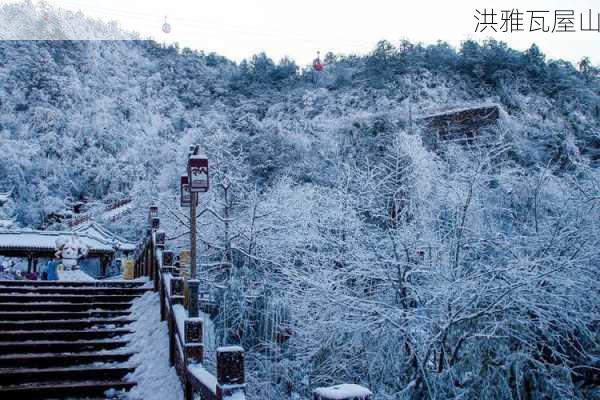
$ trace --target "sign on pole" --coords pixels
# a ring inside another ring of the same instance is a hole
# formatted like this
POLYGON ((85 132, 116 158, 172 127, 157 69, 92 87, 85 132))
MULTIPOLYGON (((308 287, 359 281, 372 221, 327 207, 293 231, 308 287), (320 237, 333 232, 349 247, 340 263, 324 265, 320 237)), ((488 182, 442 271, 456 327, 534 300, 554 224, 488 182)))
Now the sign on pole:
POLYGON ((158 206, 154 205, 151 205, 149 209, 148 219, 149 223, 149 225, 152 225, 152 219, 158 217, 158 206))
MULTIPOLYGON (((190 207, 191 203, 191 193, 189 189, 189 180, 187 175, 181 175, 180 180, 180 203, 181 207, 190 207)), ((198 203, 198 199, 196 196, 196 206, 198 203)))
POLYGON ((188 162, 188 179, 190 192, 195 193, 203 192, 207 192, 209 187, 208 163, 208 159, 205 157, 197 155, 190 155, 188 162))

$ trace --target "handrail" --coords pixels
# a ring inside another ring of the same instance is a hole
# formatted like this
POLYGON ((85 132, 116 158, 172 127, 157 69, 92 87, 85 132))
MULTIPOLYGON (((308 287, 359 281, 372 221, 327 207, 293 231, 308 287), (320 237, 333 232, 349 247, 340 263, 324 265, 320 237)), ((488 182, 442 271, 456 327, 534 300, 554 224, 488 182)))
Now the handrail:
POLYGON ((186 283, 183 277, 179 276, 179 269, 175 266, 172 252, 165 250, 165 233, 161 230, 157 207, 151 206, 149 216, 149 227, 144 238, 135 252, 134 277, 148 276, 154 283, 154 290, 160 294, 161 320, 167 320, 169 336, 169 365, 174 366, 183 388, 185 399, 190 400, 198 393, 204 400, 221 400, 233 395, 237 399, 245 399, 244 350, 240 347, 221 347, 217 349, 217 376, 210 373, 202 365, 204 353, 203 335, 204 321, 200 318, 190 318, 184 304, 184 287, 186 283))

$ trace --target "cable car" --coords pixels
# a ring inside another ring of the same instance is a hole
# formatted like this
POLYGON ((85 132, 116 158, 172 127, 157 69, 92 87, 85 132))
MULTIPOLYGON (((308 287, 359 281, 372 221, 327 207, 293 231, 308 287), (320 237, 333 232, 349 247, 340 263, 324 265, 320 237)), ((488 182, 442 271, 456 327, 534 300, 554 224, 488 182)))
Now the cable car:
POLYGON ((171 31, 171 27, 169 23, 168 24, 167 19, 165 16, 165 21, 162 26, 162 31, 166 34, 170 33, 171 31))
POLYGON ((323 71, 324 67, 324 64, 321 62, 320 57, 320 52, 317 52, 317 59, 316 57, 313 61, 313 69, 318 72, 319 72, 323 71))

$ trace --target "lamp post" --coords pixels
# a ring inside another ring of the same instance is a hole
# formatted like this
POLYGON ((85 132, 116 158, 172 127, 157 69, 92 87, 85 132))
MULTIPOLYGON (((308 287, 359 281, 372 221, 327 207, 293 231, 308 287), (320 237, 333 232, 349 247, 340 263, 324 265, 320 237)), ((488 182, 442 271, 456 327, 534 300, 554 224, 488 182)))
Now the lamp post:
MULTIPOLYGON (((199 149, 199 145, 190 146, 190 150, 187 167, 187 188, 190 193, 190 269, 190 278, 188 281, 188 286, 190 299, 188 312, 190 317, 198 317, 199 313, 198 306, 198 300, 199 282, 197 278, 197 232, 196 213, 198 198, 198 193, 207 192, 209 187, 208 170, 208 158, 198 155, 199 149)), ((182 194, 183 196, 184 183, 182 178, 182 194)))

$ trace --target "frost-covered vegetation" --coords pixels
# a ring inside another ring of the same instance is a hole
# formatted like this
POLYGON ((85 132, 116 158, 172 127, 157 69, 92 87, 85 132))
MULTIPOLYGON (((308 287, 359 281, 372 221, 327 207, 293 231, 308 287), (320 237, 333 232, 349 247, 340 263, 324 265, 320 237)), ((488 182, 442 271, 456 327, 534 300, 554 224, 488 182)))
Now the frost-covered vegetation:
POLYGON ((132 196, 136 209, 110 228, 136 239, 145 226, 147 206, 154 201, 161 207, 161 221, 173 247, 186 247, 186 212, 178 207, 178 184, 189 144, 199 143, 211 162, 211 191, 201 197, 201 209, 210 208, 199 220, 202 279, 209 281, 223 311, 214 319, 219 341, 247 348, 248 393, 252 399, 306 398, 313 387, 346 382, 367 385, 379 399, 508 399, 595 398, 600 396, 600 282, 598 278, 600 255, 600 85, 597 69, 585 62, 577 67, 562 61, 547 61, 536 46, 522 53, 497 42, 464 42, 459 50, 442 43, 430 45, 380 43, 368 56, 327 55, 323 74, 301 69, 290 59, 274 62, 262 53, 238 65, 220 56, 143 41, 115 42, 0 42, 0 185, 13 191, 14 213, 20 225, 60 227, 78 203, 90 208, 94 203, 132 196), (502 117, 469 145, 443 143, 434 149, 424 144, 433 132, 423 127, 418 118, 446 109, 484 104, 498 104, 502 117))

